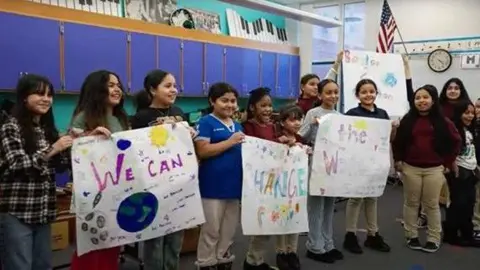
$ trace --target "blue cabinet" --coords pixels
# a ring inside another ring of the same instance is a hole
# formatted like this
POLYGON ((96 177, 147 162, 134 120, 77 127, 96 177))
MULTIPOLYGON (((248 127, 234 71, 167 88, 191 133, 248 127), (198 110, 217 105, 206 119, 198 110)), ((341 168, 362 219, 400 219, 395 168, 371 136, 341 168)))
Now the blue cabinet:
POLYGON ((277 85, 275 93, 275 96, 279 98, 288 98, 290 97, 291 89, 291 83, 290 76, 291 78, 290 69, 291 55, 279 54, 277 56, 277 85))
MULTIPOLYGON (((205 91, 204 74, 204 44, 200 42, 192 41, 183 41, 182 46, 182 55, 183 63, 181 77, 180 88, 182 95, 186 96, 190 96, 197 97, 204 96, 205 91)), ((177 85, 179 80, 177 79, 177 85)))
POLYGON ((291 97, 296 99, 299 95, 300 91, 300 57, 297 55, 292 55, 291 58, 290 72, 291 88, 291 97))
POLYGON ((206 43, 205 46, 205 57, 204 70, 205 94, 207 94, 210 86, 215 83, 225 81, 225 55, 226 51, 225 47, 221 45, 211 44, 206 43))
POLYGON ((260 76, 261 82, 261 86, 264 87, 270 88, 272 91, 271 95, 275 95, 275 91, 277 78, 276 79, 277 74, 276 69, 276 55, 275 53, 267 52, 261 52, 261 73, 260 71, 261 77, 260 76))
POLYGON ((66 91, 79 91, 86 76, 92 72, 99 70, 107 70, 116 73, 120 78, 123 85, 127 85, 127 63, 128 49, 127 34, 125 31, 71 23, 65 23, 64 27, 64 31, 65 83, 66 91))
POLYGON ((181 57, 182 53, 181 48, 181 40, 174 38, 159 36, 158 39, 158 65, 159 69, 163 70, 170 73, 175 77, 178 90, 180 95, 182 90, 181 79, 181 57))
POLYGON ((225 68, 225 81, 238 90, 240 96, 244 97, 248 96, 249 92, 255 88, 260 86, 260 52, 256 50, 233 47, 226 47, 225 68))
POLYGON ((244 53, 243 64, 244 68, 243 81, 246 86, 248 92, 256 88, 260 87, 260 51, 251 49, 244 49, 244 53))
POLYGON ((157 37, 153 35, 142 34, 138 33, 131 33, 130 38, 130 75, 131 81, 129 84, 129 93, 136 93, 144 88, 143 84, 145 75, 152 70, 156 69, 156 65, 157 61, 156 57, 157 43, 157 37))
POLYGON ((28 73, 32 73, 48 77, 57 91, 61 88, 62 84, 61 80, 60 47, 60 25, 58 21, 28 17, 0 12, 0 61, 2 65, 0 73, 0 89, 4 90, 15 89, 18 80, 21 74, 28 73))

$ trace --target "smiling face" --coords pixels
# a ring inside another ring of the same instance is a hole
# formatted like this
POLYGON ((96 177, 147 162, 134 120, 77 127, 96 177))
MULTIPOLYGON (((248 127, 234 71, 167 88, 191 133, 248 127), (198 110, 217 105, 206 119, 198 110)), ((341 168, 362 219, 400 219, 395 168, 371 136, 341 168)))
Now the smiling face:
POLYGON ((467 109, 462 115, 462 121, 465 126, 470 126, 475 116, 475 109, 473 105, 469 105, 467 108, 467 109))
POLYGON ((433 104, 432 96, 431 96, 427 90, 422 89, 420 90, 419 90, 415 93, 414 102, 416 108, 420 113, 429 111, 433 104))
POLYGON ((446 95, 449 100, 455 100, 459 98, 461 94, 460 86, 457 83, 453 82, 449 84, 446 91, 446 95))
POLYGON ((357 97, 362 105, 370 106, 374 104, 377 94, 377 90, 376 90, 374 85, 372 84, 365 84, 361 86, 358 92, 357 97))
POLYGON ((25 101, 26 108, 32 112, 32 114, 37 115, 41 115, 46 114, 51 107, 53 101, 52 92, 51 90, 47 85, 45 91, 34 92, 27 96, 26 100, 25 101))
POLYGON ((178 91, 176 87, 176 81, 173 75, 169 74, 167 74, 161 82, 155 89, 151 89, 152 96, 155 103, 167 106, 173 105, 175 101, 178 93, 178 91))
POLYGON ((290 116, 290 117, 283 121, 282 125, 283 125, 284 130, 288 132, 290 134, 297 134, 299 131, 301 126, 302 120, 302 119, 295 118, 294 116, 290 116))
POLYGON ((321 93, 319 96, 322 102, 322 106, 327 107, 325 108, 333 109, 337 103, 339 98, 339 88, 337 84, 333 82, 331 82, 326 84, 323 88, 321 93))
POLYGON ((259 123, 266 123, 270 122, 272 114, 273 108, 271 97, 269 95, 265 95, 255 104, 250 107, 251 112, 252 111, 255 118, 259 123))
POLYGON ((320 82, 321 81, 317 78, 313 78, 309 80, 308 80, 306 84, 301 86, 303 87, 301 89, 305 98, 313 98, 317 96, 318 94, 318 85, 320 82))
POLYGON ((107 83, 108 92, 108 96, 107 101, 108 105, 113 106, 111 107, 118 105, 121 101, 123 96, 123 92, 122 92, 120 83, 118 79, 115 75, 111 74, 109 76, 109 80, 107 83))
POLYGON ((231 118, 236 111, 237 109, 237 99, 234 93, 232 92, 228 92, 221 96, 215 100, 210 100, 210 102, 213 108, 213 113, 217 116, 224 119, 229 118, 231 118))

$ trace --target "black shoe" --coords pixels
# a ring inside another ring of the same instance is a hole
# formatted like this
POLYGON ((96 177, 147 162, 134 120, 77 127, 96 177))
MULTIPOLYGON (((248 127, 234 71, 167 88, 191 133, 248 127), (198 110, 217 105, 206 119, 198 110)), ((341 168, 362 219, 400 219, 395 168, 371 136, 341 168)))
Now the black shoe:
POLYGON ((301 268, 301 266, 299 258, 297 254, 292 252, 288 253, 287 252, 287 257, 288 263, 290 268, 288 269, 293 270, 300 270, 301 268))
POLYGON ((346 233, 343 245, 344 249, 352 253, 357 254, 361 254, 364 252, 363 251, 358 242, 357 236, 352 232, 347 232, 349 233, 346 233))
POLYGON ((334 260, 336 259, 332 258, 331 254, 327 253, 317 254, 310 251, 307 251, 307 255, 306 253, 307 258, 317 261, 325 263, 332 264, 336 261, 334 260))
POLYGON ((218 264, 216 269, 219 270, 232 270, 233 263, 231 262, 226 263, 218 264))
POLYGON ((278 269, 281 270, 290 270, 289 257, 287 253, 277 253, 276 258, 276 264, 278 269))
POLYGON ((439 245, 435 243, 428 241, 425 245, 424 247, 423 245, 422 251, 429 253, 433 253, 437 251, 438 251, 439 247, 439 245))
POLYGON ((200 267, 197 269, 202 270, 217 270, 217 266, 216 265, 214 266, 208 266, 200 267))
POLYGON ((383 237, 376 233, 375 236, 367 236, 367 238, 364 243, 365 247, 367 247, 377 251, 384 252, 390 252, 391 249, 389 245, 384 242, 383 237))
MULTIPOLYGON (((259 265, 255 265, 249 264, 245 259, 243 266, 243 270, 269 270, 274 269, 271 266, 266 263, 263 263, 259 265)), ((221 269, 219 268, 218 268, 219 270, 221 269)))
POLYGON ((422 250, 423 248, 418 238, 412 238, 407 240, 407 247, 413 250, 422 250))
POLYGON ((333 249, 329 251, 326 253, 330 254, 331 257, 335 260, 343 260, 344 258, 344 257, 343 253, 336 249, 333 249))

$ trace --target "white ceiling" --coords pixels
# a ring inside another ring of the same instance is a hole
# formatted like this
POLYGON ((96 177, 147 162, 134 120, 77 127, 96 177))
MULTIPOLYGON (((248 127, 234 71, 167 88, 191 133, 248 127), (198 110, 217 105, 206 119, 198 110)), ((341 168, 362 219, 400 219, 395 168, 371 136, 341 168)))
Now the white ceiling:
POLYGON ((326 0, 271 0, 269 1, 274 2, 285 5, 301 4, 310 3, 327 2, 326 0))

